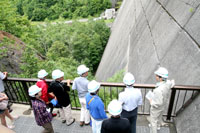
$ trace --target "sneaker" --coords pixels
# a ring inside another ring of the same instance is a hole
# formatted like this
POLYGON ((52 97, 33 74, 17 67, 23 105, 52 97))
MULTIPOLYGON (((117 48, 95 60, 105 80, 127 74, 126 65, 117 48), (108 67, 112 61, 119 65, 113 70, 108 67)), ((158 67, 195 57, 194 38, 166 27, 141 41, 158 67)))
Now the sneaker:
POLYGON ((16 115, 17 116, 13 116, 14 120, 16 120, 20 117, 16 115))
POLYGON ((62 120, 62 123, 66 123, 66 120, 62 120))
POLYGON ((75 118, 73 118, 73 121, 69 124, 66 125, 68 126, 72 125, 75 121, 75 118))
POLYGON ((8 128, 10 129, 14 129, 16 127, 13 125, 9 125, 8 128))
POLYGON ((81 128, 84 124, 84 122, 81 121, 80 124, 81 128))
POLYGON ((168 127, 169 126, 168 123, 164 122, 160 124, 162 125, 160 126, 164 127, 168 127))
POLYGON ((85 127, 86 126, 90 125, 90 121, 89 123, 85 123, 85 127))
MULTIPOLYGON (((158 125, 157 130, 160 130, 160 126, 159 127, 158 125)), ((149 124, 148 125, 151 129, 151 124, 149 124)))
POLYGON ((14 109, 8 109, 8 110, 10 114, 13 110, 14 109))
POLYGON ((158 125, 157 130, 160 130, 160 126, 159 127, 158 125))
POLYGON ((52 113, 52 117, 56 117, 58 115, 56 113, 52 113))
POLYGON ((151 127, 151 124, 148 124, 149 127, 151 127))

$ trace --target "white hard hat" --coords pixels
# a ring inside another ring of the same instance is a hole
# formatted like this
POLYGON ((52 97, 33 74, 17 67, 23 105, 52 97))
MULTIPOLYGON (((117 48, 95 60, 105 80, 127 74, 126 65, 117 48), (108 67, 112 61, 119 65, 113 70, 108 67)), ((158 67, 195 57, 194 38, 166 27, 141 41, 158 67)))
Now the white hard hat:
POLYGON ((159 67, 161 68, 157 68, 159 69, 155 71, 154 74, 155 74, 164 78, 168 78, 168 70, 166 68, 162 67, 159 67))
POLYGON ((47 76, 49 74, 43 69, 39 71, 38 74, 38 78, 43 78, 47 76))
POLYGON ((79 75, 85 74, 84 73, 89 71, 89 68, 84 65, 80 65, 79 67, 78 65, 77 72, 79 75))
POLYGON ((111 101, 108 106, 108 111, 111 115, 116 116, 121 114, 122 110, 122 106, 120 102, 115 99, 111 101))
POLYGON ((124 84, 129 85, 131 85, 135 83, 135 79, 133 75, 132 74, 128 72, 129 73, 126 73, 123 79, 124 84))
POLYGON ((93 80, 92 81, 88 83, 88 92, 93 93, 97 91, 100 87, 100 83, 96 82, 98 81, 93 80))
POLYGON ((64 72, 60 71, 62 70, 57 69, 52 72, 52 77, 53 79, 57 79, 63 77, 64 76, 64 72))
POLYGON ((39 93, 42 89, 37 86, 38 85, 34 85, 30 87, 28 91, 29 95, 29 96, 34 97, 35 97, 35 94, 39 93))

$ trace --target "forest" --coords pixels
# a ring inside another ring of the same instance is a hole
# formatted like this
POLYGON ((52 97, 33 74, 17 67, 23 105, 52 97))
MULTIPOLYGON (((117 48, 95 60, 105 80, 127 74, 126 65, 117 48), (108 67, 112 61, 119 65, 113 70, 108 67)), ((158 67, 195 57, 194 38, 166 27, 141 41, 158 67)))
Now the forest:
MULTIPOLYGON (((111 6, 110 0, 0 0, 0 31, 5 31, 17 37, 25 43, 26 45, 25 49, 21 58, 20 68, 23 73, 13 76, 17 77, 36 78, 37 72, 41 69, 45 69, 49 73, 56 69, 60 69, 66 73, 65 78, 69 78, 72 79, 77 76, 76 69, 79 64, 84 64, 90 68, 90 72, 89 77, 93 77, 97 68, 110 35, 110 29, 106 24, 105 20, 92 21, 92 18, 100 15, 102 11, 111 6), (86 22, 78 22, 76 18, 83 18, 85 17, 90 19, 86 22), (67 24, 60 20, 68 20, 73 19, 73 23, 67 24), (54 24, 53 20, 58 20, 54 24)), ((9 40, 9 38, 0 39, 0 46, 5 48, 0 50, 0 58, 4 58, 4 57, 9 49, 5 49, 7 45, 14 45, 14 42, 9 40)), ((49 78, 51 78, 51 73, 49 74, 49 78)))
POLYGON ((67 19, 78 18, 82 17, 85 18, 89 16, 98 16, 106 9, 111 7, 111 5, 110 0, 16 0, 17 10, 17 12, 21 15, 25 15, 27 16, 29 20, 36 21, 43 21, 46 19, 50 20, 54 20, 59 18, 61 17, 67 19))

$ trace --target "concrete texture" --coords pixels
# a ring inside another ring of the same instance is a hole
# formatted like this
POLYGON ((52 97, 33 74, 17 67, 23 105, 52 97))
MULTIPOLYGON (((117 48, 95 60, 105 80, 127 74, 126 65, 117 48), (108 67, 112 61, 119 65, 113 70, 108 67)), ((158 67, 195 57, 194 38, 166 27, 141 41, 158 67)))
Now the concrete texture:
POLYGON ((155 83, 155 77, 153 73, 159 66, 166 67, 169 71, 169 79, 175 79, 176 84, 187 85, 200 85, 200 22, 200 1, 198 0, 128 0, 124 0, 112 27, 112 32, 96 74, 97 81, 105 81, 119 71, 123 69, 127 72, 128 71, 133 73, 136 79, 136 83, 155 83))
MULTIPOLYGON (((32 113, 29 115, 24 115, 23 112, 29 109, 30 106, 26 105, 17 104, 13 104, 12 109, 13 109, 13 113, 12 111, 11 115, 16 116, 16 115, 21 116, 15 122, 15 127, 13 130, 17 133, 39 133, 43 131, 43 128, 37 125, 34 118, 33 113, 32 113)), ((76 121, 73 125, 69 126, 65 125, 67 124, 62 124, 60 119, 58 116, 54 117, 52 123, 55 133, 67 133, 65 132, 74 133, 92 133, 92 129, 90 126, 86 126, 80 127, 79 125, 79 121, 80 111, 77 111, 73 110, 72 113, 73 117, 75 117, 76 121)), ((150 129, 149 130, 148 124, 149 124, 146 118, 148 116, 138 115, 137 124, 137 133, 149 133, 150 129)), ((157 132, 160 133, 176 133, 176 131, 173 123, 169 123, 169 127, 161 127, 161 129, 157 132)), ((10 122, 11 121, 7 120, 8 124, 10 124, 10 122)), ((57 109, 55 109, 54 112, 57 112, 57 109)), ((110 117, 109 113, 108 116, 110 117)))
POLYGON ((199 94, 198 98, 197 98, 184 110, 175 118, 175 120, 177 131, 179 133, 200 133, 200 119, 199 121, 200 115, 200 106, 199 102, 200 100, 200 96, 199 94))
MULTIPOLYGON (((200 86, 200 22, 200 0, 124 0, 111 29, 112 32, 95 76, 98 81, 105 81, 119 71, 123 69, 127 72, 133 73, 137 83, 156 83, 155 78, 154 71, 160 66, 166 67, 169 72, 169 79, 175 79, 176 85, 195 85, 200 86)), ((185 109, 187 110, 176 120, 178 132, 189 132, 194 133, 199 132, 199 125, 200 120, 195 118, 199 118, 200 109, 193 109, 198 107, 194 105, 195 103, 199 105, 199 100, 195 100, 197 101, 185 109), (188 122, 184 123, 188 118, 188 122)), ((185 98, 185 102, 189 99, 193 92, 189 92, 181 91, 177 92, 176 99, 179 94, 179 101, 177 101, 177 105, 174 109, 173 113, 180 109, 185 98)))

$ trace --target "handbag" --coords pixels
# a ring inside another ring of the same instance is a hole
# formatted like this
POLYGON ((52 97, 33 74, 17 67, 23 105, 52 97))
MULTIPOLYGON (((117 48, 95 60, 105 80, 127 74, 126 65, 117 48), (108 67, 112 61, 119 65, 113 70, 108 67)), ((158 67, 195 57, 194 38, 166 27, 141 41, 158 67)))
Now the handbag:
MULTIPOLYGON (((7 109, 8 104, 8 100, 2 100, 0 103, 0 110, 4 110, 7 109)), ((0 98, 4 97, 2 96, 4 95, 0 94, 0 98)))
POLYGON ((58 106, 58 101, 54 99, 53 98, 50 102, 54 105, 52 106, 58 106))

